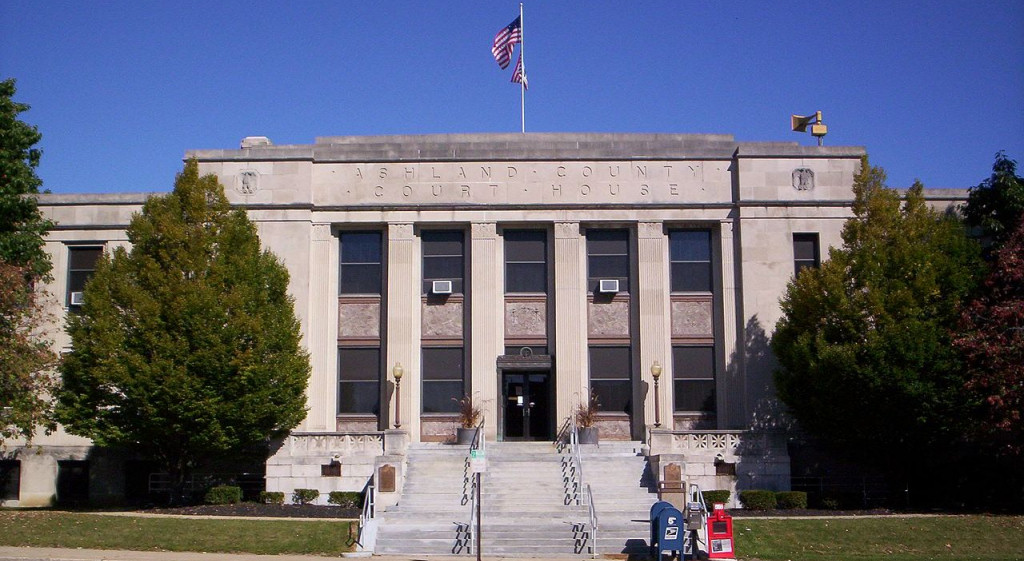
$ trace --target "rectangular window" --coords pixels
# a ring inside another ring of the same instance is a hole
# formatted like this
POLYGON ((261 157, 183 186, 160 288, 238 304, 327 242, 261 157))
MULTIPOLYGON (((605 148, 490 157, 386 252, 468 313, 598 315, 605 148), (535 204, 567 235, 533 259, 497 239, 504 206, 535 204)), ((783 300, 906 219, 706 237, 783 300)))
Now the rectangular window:
POLYGON ((343 232, 339 234, 340 246, 339 294, 365 294, 376 295, 382 293, 382 233, 369 231, 367 232, 343 232))
POLYGON ((542 230, 506 230, 504 234, 506 268, 505 266, 506 293, 547 293, 547 233, 542 230))
POLYGON ((424 230, 421 235, 423 259, 423 293, 430 294, 432 290, 432 283, 436 280, 446 280, 452 282, 452 293, 460 294, 464 292, 463 280, 465 263, 464 254, 464 233, 459 230, 452 231, 430 230, 424 230))
POLYGON ((458 411, 458 400, 464 396, 464 349, 460 347, 424 347, 422 351, 422 413, 452 413, 458 411))
POLYGON ((591 390, 597 395, 600 405, 600 412, 630 413, 632 392, 631 379, 631 349, 627 346, 591 346, 589 350, 591 390))
POLYGON ((710 230, 674 230, 669 232, 670 259, 671 273, 671 291, 676 292, 712 292, 712 288, 711 235, 710 230))
POLYGON ((795 233, 793 236, 793 242, 795 275, 799 275, 800 271, 806 268, 818 268, 820 264, 819 235, 816 233, 795 233))
POLYGON ((20 500, 20 460, 0 460, 0 500, 20 500))
POLYGON ((715 387, 715 371, 714 346, 674 346, 673 350, 674 396, 674 410, 682 412, 716 412, 715 387))
POLYGON ((624 229, 612 230, 588 230, 586 234, 587 242, 588 266, 588 291, 597 292, 599 280, 619 280, 619 292, 628 292, 630 288, 630 274, 629 231, 624 229))
POLYGON ((338 414, 365 414, 380 415, 380 348, 371 348, 340 347, 339 352, 338 414))
POLYGON ((75 310, 79 309, 83 301, 82 294, 89 278, 95 270, 95 266, 103 252, 103 247, 89 247, 73 246, 68 248, 69 252, 68 279, 66 297, 65 301, 68 308, 75 310))
POLYGON ((58 460, 57 465, 57 504, 62 505, 81 505, 87 503, 89 498, 89 462, 84 460, 58 460))

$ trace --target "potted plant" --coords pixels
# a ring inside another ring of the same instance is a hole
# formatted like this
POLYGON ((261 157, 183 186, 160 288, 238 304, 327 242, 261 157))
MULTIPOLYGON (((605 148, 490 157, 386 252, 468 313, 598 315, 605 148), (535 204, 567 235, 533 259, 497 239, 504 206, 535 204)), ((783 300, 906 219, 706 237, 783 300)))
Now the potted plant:
POLYGON ((596 392, 591 392, 589 398, 586 403, 579 403, 574 412, 575 419, 578 430, 580 444, 598 444, 599 438, 598 427, 596 426, 597 416, 600 405, 596 392))
POLYGON ((456 434, 456 444, 472 444, 477 432, 477 427, 482 417, 483 413, 479 407, 475 406, 470 395, 466 395, 458 400, 452 399, 458 402, 459 424, 456 434))

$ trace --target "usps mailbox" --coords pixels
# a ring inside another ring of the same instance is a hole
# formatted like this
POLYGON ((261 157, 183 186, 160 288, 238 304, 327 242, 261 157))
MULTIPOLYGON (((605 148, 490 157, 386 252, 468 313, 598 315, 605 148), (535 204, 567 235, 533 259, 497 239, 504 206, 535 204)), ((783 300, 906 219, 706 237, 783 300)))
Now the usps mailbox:
POLYGON ((681 512, 668 502, 660 501, 652 505, 650 513, 651 533, 651 543, 652 554, 656 559, 660 559, 663 553, 667 552, 676 557, 681 556, 684 548, 684 519, 681 512))

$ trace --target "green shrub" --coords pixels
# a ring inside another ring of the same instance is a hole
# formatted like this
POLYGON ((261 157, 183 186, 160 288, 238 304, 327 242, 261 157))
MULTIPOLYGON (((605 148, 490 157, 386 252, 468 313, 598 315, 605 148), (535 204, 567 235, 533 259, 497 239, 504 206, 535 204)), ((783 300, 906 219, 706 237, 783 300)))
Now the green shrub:
POLYGON ((806 509, 808 504, 807 499, 807 493, 798 491, 787 491, 785 492, 777 492, 776 497, 778 508, 786 510, 795 509, 806 509))
POLYGON ((710 490, 701 492, 705 503, 706 503, 710 509, 714 503, 720 503, 727 504, 731 494, 729 490, 710 490))
POLYGON ((345 508, 362 508, 363 496, 361 492, 345 491, 333 491, 329 493, 328 500, 328 504, 336 505, 345 508))
POLYGON ((750 510, 771 510, 776 508, 776 497, 775 492, 766 490, 745 490, 740 492, 740 500, 744 508, 750 510))
POLYGON ((276 504, 280 505, 284 503, 285 496, 284 492, 275 492, 261 491, 259 497, 259 502, 267 504, 276 504))
POLYGON ((222 485, 211 487, 204 496, 204 504, 216 505, 235 504, 241 502, 242 496, 242 491, 240 487, 236 486, 222 485))
POLYGON ((840 500, 836 497, 832 496, 828 496, 821 499, 821 507, 826 510, 838 510, 840 507, 840 500))
POLYGON ((295 489, 292 496, 292 501, 294 504, 305 505, 312 504, 318 499, 320 494, 318 490, 314 489, 295 489))

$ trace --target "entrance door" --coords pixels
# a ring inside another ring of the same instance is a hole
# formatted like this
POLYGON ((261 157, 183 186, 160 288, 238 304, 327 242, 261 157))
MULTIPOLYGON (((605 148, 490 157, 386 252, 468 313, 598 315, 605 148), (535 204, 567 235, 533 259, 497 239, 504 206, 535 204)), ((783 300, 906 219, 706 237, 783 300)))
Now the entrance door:
POLYGON ((503 377, 504 428, 504 439, 509 440, 549 440, 553 438, 552 434, 550 373, 546 371, 519 371, 517 372, 504 372, 503 377))

